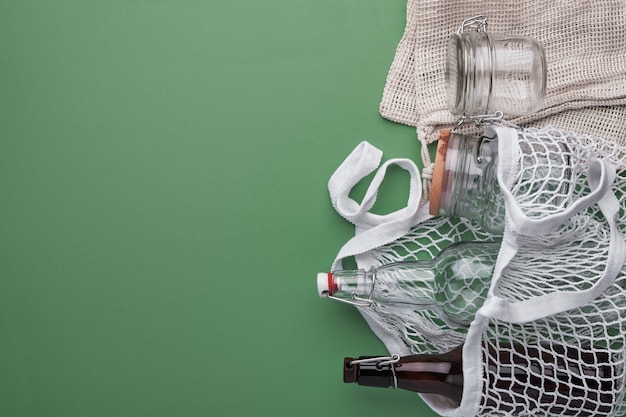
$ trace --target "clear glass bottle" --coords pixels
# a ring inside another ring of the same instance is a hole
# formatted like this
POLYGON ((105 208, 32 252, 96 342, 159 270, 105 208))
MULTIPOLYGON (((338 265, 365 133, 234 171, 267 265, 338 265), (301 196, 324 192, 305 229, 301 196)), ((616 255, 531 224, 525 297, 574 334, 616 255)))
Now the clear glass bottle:
POLYGON ((452 35, 449 42, 446 76, 447 84, 448 107, 452 114, 468 117, 481 117, 489 115, 521 115, 533 113, 541 107, 545 96, 547 76, 545 54, 542 46, 537 40, 522 36, 501 36, 487 33, 487 19, 483 16, 477 16, 463 22, 456 34, 452 35))
POLYGON ((340 270, 318 274, 317 284, 320 297, 326 297, 361 306, 370 306, 378 303, 408 305, 418 309, 430 309, 437 312, 440 318, 459 326, 468 327, 486 298, 500 246, 500 242, 460 242, 449 246, 432 260, 391 263, 368 271, 362 270, 340 270))
MULTIPOLYGON (((468 218, 477 221, 486 230, 494 234, 500 234, 504 231, 505 207, 503 195, 497 180, 498 150, 498 136, 475 136, 452 134, 448 131, 441 131, 439 137, 431 190, 429 213, 433 215, 468 218)), ((518 181, 514 184, 525 199, 539 205, 544 204, 556 208, 566 205, 571 177, 571 168, 570 153, 565 143, 549 142, 536 138, 529 137, 511 146, 519 146, 521 167, 518 181)))
MULTIPOLYGON (((607 351, 586 352, 570 347, 552 344, 540 348, 501 344, 498 351, 490 347, 487 366, 488 379, 483 389, 489 392, 481 407, 496 414, 509 415, 564 415, 593 416, 611 414, 617 391, 613 380, 615 375, 607 351)), ((463 392, 463 345, 447 353, 441 354, 426 354, 406 356, 344 358, 343 373, 344 383, 355 383, 365 386, 398 388, 420 393, 438 394, 444 396, 457 406, 461 403, 463 392)))

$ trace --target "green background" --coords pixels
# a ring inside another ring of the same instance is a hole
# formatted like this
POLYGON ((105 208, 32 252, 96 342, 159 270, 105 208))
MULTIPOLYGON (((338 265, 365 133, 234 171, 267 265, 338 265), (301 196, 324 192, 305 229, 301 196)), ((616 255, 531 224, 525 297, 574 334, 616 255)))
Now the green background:
MULTIPOLYGON (((326 270, 354 229, 331 208, 326 185, 331 174, 359 141, 368 140, 390 157, 419 157, 415 129, 383 120, 378 113, 384 82, 405 25, 406 0, 269 0, 265 1, 133 0, 3 0, 0 4, 0 416, 331 416, 434 415, 414 393, 343 385, 341 371, 343 356, 387 353, 354 308, 316 297, 315 273, 326 270)), ((404 173, 394 171, 382 189, 376 211, 387 212, 405 204, 408 187, 404 173)))

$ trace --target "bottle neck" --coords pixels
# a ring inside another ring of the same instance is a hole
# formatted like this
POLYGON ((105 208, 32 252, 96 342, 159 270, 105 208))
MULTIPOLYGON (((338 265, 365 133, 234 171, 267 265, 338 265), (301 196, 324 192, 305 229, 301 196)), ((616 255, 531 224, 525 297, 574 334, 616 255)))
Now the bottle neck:
POLYGON ((363 386, 380 387, 384 388, 389 387, 398 388, 420 393, 427 393, 443 395, 458 405, 461 401, 463 385, 462 364, 462 346, 448 353, 436 355, 414 355, 395 359, 390 358, 362 357, 357 359, 349 358, 344 358, 344 383, 356 383, 363 386))
POLYGON ((391 263, 369 271, 359 270, 339 270, 332 272, 329 276, 329 296, 343 300, 360 303, 406 304, 414 306, 422 306, 427 309, 433 306, 433 284, 436 272, 435 261, 421 261, 419 262, 401 262, 391 263))
POLYGON ((356 383, 363 386, 380 387, 384 388, 397 386, 397 382, 394 377, 394 373, 395 369, 392 364, 380 364, 384 358, 368 357, 350 358, 346 357, 344 360, 343 377, 344 383, 356 383))

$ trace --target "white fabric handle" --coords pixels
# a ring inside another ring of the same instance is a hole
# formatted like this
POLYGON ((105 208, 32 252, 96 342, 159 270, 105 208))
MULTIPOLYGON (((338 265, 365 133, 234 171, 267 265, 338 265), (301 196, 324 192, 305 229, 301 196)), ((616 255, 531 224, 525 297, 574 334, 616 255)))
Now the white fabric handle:
POLYGON ((339 214, 356 226, 356 235, 343 246, 335 260, 334 265, 338 265, 343 258, 359 255, 400 238, 408 232, 411 227, 430 217, 427 210, 427 205, 419 206, 422 194, 421 180, 418 168, 412 160, 401 158, 391 159, 379 167, 382 157, 382 151, 364 141, 359 144, 344 161, 329 179, 328 188, 332 204, 339 214), (396 165, 408 172, 410 176, 409 196, 406 207, 384 215, 375 214, 370 212, 376 201, 378 190, 383 181, 389 166, 396 165), (376 170, 378 169, 360 204, 348 196, 351 190, 364 178, 376 170))
MULTIPOLYGON (((479 311, 480 315, 518 324, 529 322, 585 305, 597 297, 614 282, 626 261, 626 242, 618 227, 617 221, 620 205, 611 187, 616 175, 614 167, 601 160, 591 160, 587 179, 592 192, 571 205, 567 210, 541 219, 531 219, 525 216, 510 191, 503 186, 511 181, 507 178, 508 162, 505 157, 504 167, 499 167, 498 177, 505 196, 508 226, 494 273, 494 281, 488 299, 479 311), (514 257, 518 249, 514 232, 531 233, 544 233, 555 230, 573 215, 595 203, 599 206, 610 227, 610 236, 607 264, 603 272, 589 289, 577 291, 558 291, 522 301, 512 301, 499 297, 492 292, 506 267, 514 257)), ((502 140, 499 131, 498 138, 502 140)), ((502 132, 508 135, 511 132, 502 132)))
POLYGON ((609 192, 615 177, 615 169, 610 165, 598 160, 590 162, 589 182, 594 181, 591 185, 592 192, 574 202, 563 211, 540 218, 529 218, 523 211, 511 191, 512 184, 518 169, 515 165, 519 163, 517 141, 517 130, 499 126, 490 128, 498 135, 499 154, 498 169, 498 182, 505 200, 508 224, 512 232, 527 235, 538 235, 552 232, 570 219, 572 215, 588 208, 597 203, 609 192))

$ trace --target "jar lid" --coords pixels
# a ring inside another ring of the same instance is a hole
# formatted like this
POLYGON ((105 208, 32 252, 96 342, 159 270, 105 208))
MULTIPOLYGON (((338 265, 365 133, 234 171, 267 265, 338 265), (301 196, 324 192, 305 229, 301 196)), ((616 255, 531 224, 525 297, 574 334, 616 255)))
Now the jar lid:
POLYGON ((445 167, 445 162, 448 146, 448 141, 451 135, 451 130, 441 130, 439 133, 436 155, 430 193, 429 214, 434 215, 439 215, 441 193, 443 182, 445 167))

